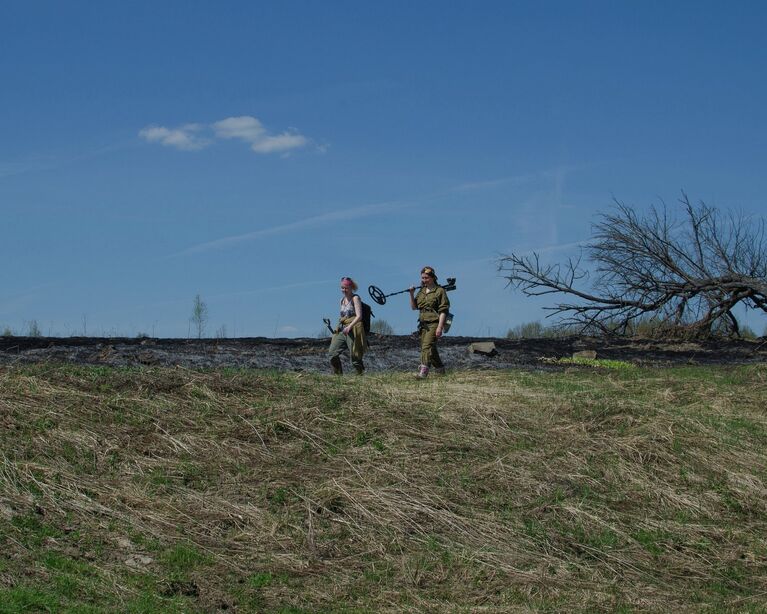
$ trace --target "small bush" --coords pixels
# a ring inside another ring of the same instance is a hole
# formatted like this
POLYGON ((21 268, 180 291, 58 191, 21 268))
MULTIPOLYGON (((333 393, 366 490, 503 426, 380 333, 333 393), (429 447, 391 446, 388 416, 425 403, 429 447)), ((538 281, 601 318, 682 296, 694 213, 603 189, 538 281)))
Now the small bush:
POLYGON ((543 336, 544 327, 540 322, 536 321, 521 324, 516 326, 512 329, 508 330, 506 337, 510 339, 529 338, 539 338, 543 336))
POLYGON ((757 338, 755 331, 751 327, 747 325, 740 326, 739 335, 741 339, 753 340, 757 338))
POLYGON ((371 325, 371 333, 379 335, 393 335, 394 331, 393 327, 384 319, 375 319, 371 325))
POLYGON ((550 327, 544 326, 540 321, 534 321, 521 324, 513 328, 508 330, 506 338, 511 339, 553 338, 566 336, 572 332, 566 327, 550 327))
POLYGON ((651 338, 663 333, 664 328, 668 328, 668 325, 664 326, 658 318, 652 317, 639 320, 630 327, 630 331, 629 333, 631 336, 651 338))

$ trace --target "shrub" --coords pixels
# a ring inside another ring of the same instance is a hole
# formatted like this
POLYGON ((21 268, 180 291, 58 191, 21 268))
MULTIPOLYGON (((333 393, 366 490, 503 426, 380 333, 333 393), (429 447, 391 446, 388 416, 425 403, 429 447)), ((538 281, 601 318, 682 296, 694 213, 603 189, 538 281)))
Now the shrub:
POLYGON ((752 340, 758 338, 755 332, 750 326, 746 325, 742 325, 740 328, 739 333, 740 338, 745 339, 752 340))
POLYGON ((379 335, 393 335, 394 331, 393 327, 384 319, 375 319, 371 325, 371 333, 379 335))
POLYGON ((28 337, 41 337, 42 333, 36 320, 31 320, 28 325, 28 337))
POLYGON ((544 327, 540 322, 536 321, 533 322, 529 322, 518 325, 513 328, 508 330, 506 337, 510 339, 529 338, 538 338, 543 336, 544 327))
POLYGON ((511 339, 521 339, 544 338, 564 337, 570 334, 576 334, 570 328, 565 326, 561 327, 547 327, 538 321, 523 323, 507 331, 506 338, 511 339))

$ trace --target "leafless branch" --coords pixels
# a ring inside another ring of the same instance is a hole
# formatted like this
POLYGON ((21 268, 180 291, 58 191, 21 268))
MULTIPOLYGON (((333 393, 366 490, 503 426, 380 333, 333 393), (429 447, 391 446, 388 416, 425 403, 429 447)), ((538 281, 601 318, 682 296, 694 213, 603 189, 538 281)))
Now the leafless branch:
POLYGON ((740 328, 732 310, 738 305, 767 312, 767 251, 764 222, 717 209, 702 202, 694 205, 683 192, 680 202, 683 213, 679 218, 671 214, 665 204, 652 208, 643 218, 635 209, 616 200, 612 211, 600 215, 593 227, 593 240, 578 257, 563 264, 542 264, 538 254, 526 255, 512 254, 499 257, 498 266, 511 285, 527 296, 563 294, 575 300, 547 308, 555 315, 561 315, 565 324, 604 331, 625 331, 638 320, 651 316, 660 322, 697 337, 723 332, 738 334, 740 328), (590 266, 582 266, 584 259, 590 266))

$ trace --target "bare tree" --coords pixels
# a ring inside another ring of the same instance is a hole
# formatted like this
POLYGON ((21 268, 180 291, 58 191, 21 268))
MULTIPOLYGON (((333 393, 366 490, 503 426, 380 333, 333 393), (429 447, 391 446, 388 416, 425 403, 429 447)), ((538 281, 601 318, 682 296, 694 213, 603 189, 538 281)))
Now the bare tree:
POLYGON ((200 295, 197 294, 194 299, 192 315, 190 319, 191 324, 196 328, 198 339, 202 338, 208 318, 208 309, 206 303, 202 300, 200 295))
POLYGON ((716 333, 739 334, 739 324, 732 310, 737 304, 767 312, 767 251, 764 221, 721 211, 704 203, 692 205, 684 192, 680 201, 683 212, 679 220, 669 212, 665 204, 642 217, 632 208, 616 200, 612 212, 600 215, 593 227, 593 238, 578 257, 561 264, 545 265, 537 255, 503 255, 497 264, 512 286, 528 296, 563 294, 574 300, 546 308, 560 316, 562 325, 578 325, 581 331, 592 331, 624 333, 644 318, 655 317, 668 330, 678 331, 690 336, 703 337, 716 333), (583 267, 584 256, 591 266, 583 267))

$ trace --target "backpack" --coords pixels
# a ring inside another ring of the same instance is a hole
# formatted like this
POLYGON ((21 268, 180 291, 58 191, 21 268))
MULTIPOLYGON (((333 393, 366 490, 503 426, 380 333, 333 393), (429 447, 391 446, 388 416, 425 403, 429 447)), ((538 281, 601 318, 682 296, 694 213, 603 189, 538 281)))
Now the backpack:
POLYGON ((370 333, 371 325, 371 318, 376 316, 372 312, 371 306, 366 303, 361 301, 362 309, 362 322, 365 333, 368 334, 370 333))

